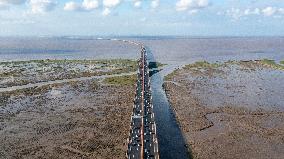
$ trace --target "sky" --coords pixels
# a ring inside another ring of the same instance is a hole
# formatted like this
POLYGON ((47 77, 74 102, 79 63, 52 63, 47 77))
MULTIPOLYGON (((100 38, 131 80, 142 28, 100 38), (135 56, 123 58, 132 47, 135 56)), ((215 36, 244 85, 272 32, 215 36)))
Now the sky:
POLYGON ((168 36, 172 35, 177 36, 284 36, 284 0, 0 0, 0 36, 103 36, 157 36, 159 35, 168 36))

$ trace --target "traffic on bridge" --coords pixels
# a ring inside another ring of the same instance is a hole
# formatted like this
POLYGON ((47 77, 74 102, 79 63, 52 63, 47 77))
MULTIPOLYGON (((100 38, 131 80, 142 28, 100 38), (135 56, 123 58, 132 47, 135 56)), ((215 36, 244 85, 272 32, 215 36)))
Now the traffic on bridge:
POLYGON ((137 79, 136 94, 134 101, 133 109, 133 113, 131 119, 130 133, 128 143, 127 159, 159 159, 158 142, 156 134, 156 126, 154 118, 152 99, 151 90, 150 86, 149 71, 147 59, 147 53, 145 47, 141 46, 141 57, 139 61, 139 67, 137 75, 137 79))

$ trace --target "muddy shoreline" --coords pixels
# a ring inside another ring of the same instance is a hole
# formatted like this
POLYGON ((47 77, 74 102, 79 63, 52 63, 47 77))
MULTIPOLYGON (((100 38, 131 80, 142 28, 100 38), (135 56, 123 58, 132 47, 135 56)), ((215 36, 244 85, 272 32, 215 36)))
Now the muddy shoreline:
MULTIPOLYGON (((118 80, 109 84, 113 79, 106 82, 97 80, 75 81, 65 83, 48 85, 46 86, 15 91, 1 93, 0 120, 0 158, 70 158, 95 158, 99 159, 112 158, 125 158, 126 155, 129 127, 135 89, 133 79, 126 77, 132 81, 120 84, 118 80)), ((125 81, 121 76, 119 79, 125 81)))
MULTIPOLYGON (((280 101, 272 103, 268 99, 279 100, 281 96, 277 90, 272 90, 273 86, 273 81, 267 81, 266 76, 266 71, 270 71, 275 75, 275 68, 255 62, 250 61, 239 63, 228 62, 224 65, 201 63, 194 65, 189 65, 182 69, 176 71, 167 77, 164 87, 168 98, 175 112, 178 122, 186 138, 194 158, 263 158, 272 158, 279 159, 283 157, 284 141, 284 115, 283 106, 280 101), (253 78, 255 83, 261 83, 256 90, 249 87, 250 82, 238 84, 238 78, 242 79, 249 78, 253 78), (231 80, 231 76, 235 78, 231 84, 225 81, 231 80), (257 100, 255 99, 266 97, 267 101, 257 100), (246 95, 246 90, 250 90, 251 97, 246 95), (244 99, 241 103, 232 99, 244 99), (246 100, 243 94, 254 101, 246 100), (265 84, 271 85, 271 88, 267 88, 265 84), (267 102, 272 104, 267 106, 267 102), (252 96, 255 92, 256 97, 252 96), (219 85, 221 83, 226 85, 219 85), (213 94, 219 94, 218 96, 213 94)), ((277 78, 281 79, 284 73, 278 71, 277 78)))
POLYGON ((18 61, 4 62, 0 62, 0 88, 6 88, 8 87, 25 85, 58 80, 70 79, 86 77, 99 76, 117 74, 127 73, 136 71, 137 61, 133 60, 122 59, 102 60, 56 60, 46 59, 44 60, 40 60, 18 61))

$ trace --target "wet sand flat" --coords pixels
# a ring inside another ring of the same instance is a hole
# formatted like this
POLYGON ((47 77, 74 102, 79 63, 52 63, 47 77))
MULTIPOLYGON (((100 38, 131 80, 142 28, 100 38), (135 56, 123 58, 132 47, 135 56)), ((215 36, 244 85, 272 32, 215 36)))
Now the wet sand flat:
POLYGON ((59 80, 87 77, 107 75, 127 73, 136 71, 137 61, 133 60, 122 59, 102 60, 60 60, 54 59, 52 60, 48 59, 43 60, 38 60, 20 61, 0 62, 0 88, 5 88, 14 86, 18 86, 43 82, 59 80))
MULTIPOLYGON (((0 112, 0 158, 22 158, 98 158, 125 158, 125 154, 127 149, 126 142, 128 135, 134 95, 135 89, 134 82, 120 85, 112 84, 108 82, 93 80, 82 81, 48 85, 40 87, 1 93, 0 112)), ((114 81, 112 79, 107 81, 114 81)))
POLYGON ((199 62, 185 66, 183 69, 178 70, 171 74, 165 79, 164 88, 171 104, 175 112, 181 128, 192 152, 194 158, 249 158, 270 158, 279 159, 284 157, 284 113, 283 86, 284 72, 279 68, 265 64, 261 61, 249 61, 243 62, 229 61, 224 63, 215 63, 199 62))

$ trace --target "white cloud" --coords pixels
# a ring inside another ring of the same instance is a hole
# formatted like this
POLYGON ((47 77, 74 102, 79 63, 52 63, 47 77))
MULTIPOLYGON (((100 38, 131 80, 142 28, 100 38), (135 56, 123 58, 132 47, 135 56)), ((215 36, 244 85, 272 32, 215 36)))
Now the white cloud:
POLYGON ((240 20, 242 18, 247 18, 249 16, 262 16, 269 17, 271 16, 280 18, 283 14, 284 16, 284 8, 268 7, 266 7, 264 8, 244 9, 244 10, 236 8, 232 8, 226 11, 225 14, 226 15, 230 17, 234 20, 240 20))
POLYGON ((121 0, 103 0, 103 3, 104 9, 102 13, 102 15, 107 16, 111 13, 111 8, 114 8, 118 6, 121 2, 121 0))
POLYGON ((209 6, 209 1, 207 0, 179 0, 176 4, 176 10, 179 11, 194 10, 205 8, 209 6))
POLYGON ((67 2, 64 7, 64 10, 69 11, 74 11, 81 10, 81 5, 75 2, 71 1, 72 2, 67 2))
POLYGON ((260 13, 260 9, 258 8, 254 8, 256 9, 246 9, 244 12, 245 15, 259 15, 260 13))
POLYGON ((267 7, 262 10, 263 15, 267 16, 271 16, 275 14, 277 11, 277 9, 273 7, 267 7))
POLYGON ((113 8, 117 6, 121 3, 121 0, 103 0, 103 3, 104 7, 109 8, 113 8))
POLYGON ((238 20, 239 19, 243 16, 245 15, 243 13, 240 9, 232 8, 231 9, 226 11, 226 15, 230 17, 234 20, 238 20))
POLYGON ((99 4, 97 0, 84 0, 82 4, 82 7, 86 10, 92 10, 98 8, 99 4))
POLYGON ((30 0, 29 4, 30 4, 32 12, 33 13, 42 13, 53 10, 55 8, 56 4, 57 3, 51 0, 30 0))
POLYGON ((232 8, 228 10, 227 10, 225 14, 230 17, 234 20, 238 20, 242 18, 243 17, 245 17, 255 15, 259 15, 261 14, 261 10, 259 8, 251 9, 247 9, 243 10, 236 8, 232 8))
POLYGON ((156 8, 159 6, 160 1, 158 0, 152 0, 151 4, 151 8, 155 9, 156 8))
POLYGON ((98 8, 99 5, 98 0, 84 0, 82 3, 82 4, 74 2, 74 1, 67 2, 64 7, 64 10, 69 11, 90 11, 98 8))
POLYGON ((141 8, 142 2, 139 0, 135 0, 134 3, 134 7, 137 8, 141 8))
POLYGON ((108 8, 105 8, 102 13, 103 16, 108 16, 111 12, 112 11, 108 8))

